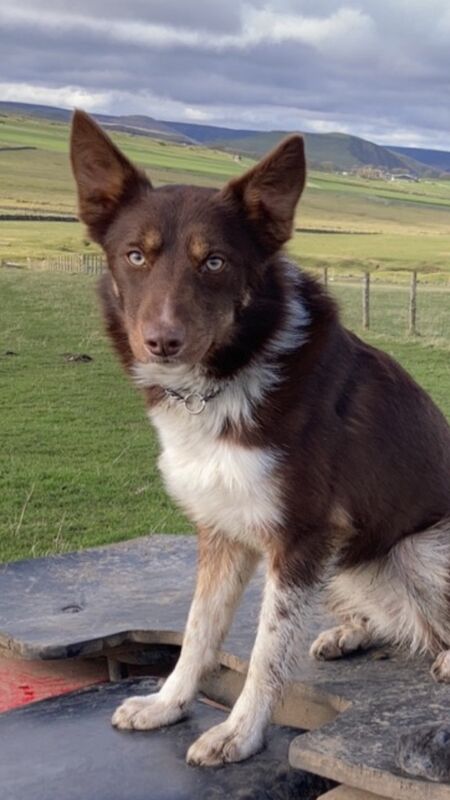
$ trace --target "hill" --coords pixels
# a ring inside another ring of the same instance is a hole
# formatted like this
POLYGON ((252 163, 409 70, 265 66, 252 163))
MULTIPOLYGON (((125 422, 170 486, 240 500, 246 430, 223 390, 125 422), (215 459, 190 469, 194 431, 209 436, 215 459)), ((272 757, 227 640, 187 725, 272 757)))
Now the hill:
POLYGON ((435 170, 450 172, 450 152, 438 150, 433 150, 420 148, 402 147, 393 146, 388 148, 392 151, 406 157, 412 158, 416 161, 421 163, 435 170))
MULTIPOLYGON (((100 114, 93 114, 94 118, 106 128, 124 132, 128 132, 179 143, 194 143, 189 138, 171 127, 169 123, 159 121, 144 115, 129 115, 119 116, 100 114)), ((70 122, 72 111, 67 109, 41 105, 0 101, 0 115, 10 114, 37 117, 48 120, 62 122, 70 122)))
MULTIPOLYGON (((349 170, 364 166, 370 166, 390 171, 396 169, 408 170, 414 174, 420 175, 423 171, 422 165, 392 152, 386 148, 354 136, 338 133, 317 134, 313 133, 303 133, 305 140, 307 154, 310 165, 314 168, 326 166, 336 171, 349 170)), ((254 157, 259 157, 277 144, 288 132, 274 131, 265 133, 250 133, 241 138, 213 139, 207 140, 205 144, 239 152, 254 157)))
MULTIPOLYGON (((302 132, 305 138, 310 167, 340 172, 368 166, 388 171, 403 170, 418 176, 425 175, 437 176, 444 170, 450 171, 450 152, 398 147, 387 148, 355 136, 341 133, 314 133, 302 132)), ((104 127, 117 131, 185 145, 201 145, 257 158, 266 152, 292 131, 272 131, 264 132, 247 129, 236 129, 193 123, 159 120, 143 115, 121 115, 92 114, 104 127)), ((0 115, 16 114, 67 123, 71 116, 71 110, 49 106, 7 102, 0 102, 0 115)))

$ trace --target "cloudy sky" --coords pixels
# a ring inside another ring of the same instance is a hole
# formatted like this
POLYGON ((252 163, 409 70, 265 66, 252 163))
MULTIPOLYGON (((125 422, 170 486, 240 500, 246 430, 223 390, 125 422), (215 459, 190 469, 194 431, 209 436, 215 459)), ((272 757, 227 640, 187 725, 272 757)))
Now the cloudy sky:
POLYGON ((0 99, 48 104, 111 113, 143 113, 157 118, 201 122, 237 127, 325 132, 338 130, 360 135, 380 143, 413 145, 450 149, 450 0, 126 0, 18 0, 0 5, 0 46, 1 58, 0 99))

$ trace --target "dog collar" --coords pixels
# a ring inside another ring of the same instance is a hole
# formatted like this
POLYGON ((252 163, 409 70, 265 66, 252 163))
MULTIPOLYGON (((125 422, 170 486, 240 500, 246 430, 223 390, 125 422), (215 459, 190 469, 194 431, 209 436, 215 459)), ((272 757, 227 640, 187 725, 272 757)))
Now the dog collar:
POLYGON ((222 391, 222 386, 212 393, 205 395, 198 392, 190 392, 185 395, 171 389, 165 389, 165 396, 172 398, 174 398, 180 402, 191 415, 197 415, 203 412, 206 406, 207 402, 214 398, 222 391))

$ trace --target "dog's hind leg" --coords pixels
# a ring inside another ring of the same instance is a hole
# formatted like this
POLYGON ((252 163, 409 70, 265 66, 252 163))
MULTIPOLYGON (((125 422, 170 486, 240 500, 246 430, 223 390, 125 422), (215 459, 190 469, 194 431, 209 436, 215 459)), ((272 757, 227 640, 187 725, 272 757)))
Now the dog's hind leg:
POLYGON ((397 543, 385 557, 337 572, 330 581, 328 588, 329 607, 345 624, 320 635, 311 648, 311 655, 320 658, 337 658, 357 648, 364 649, 374 643, 396 645, 408 649, 411 653, 420 652, 438 655, 431 674, 438 680, 448 681, 450 676, 450 603, 450 520, 444 519, 433 527, 406 537, 397 543))
POLYGON ((175 668, 159 692, 150 695, 130 698, 124 701, 115 712, 112 719, 113 726, 123 729, 148 730, 171 724, 186 715, 189 706, 197 693, 202 676, 216 665, 218 650, 228 630, 237 604, 258 560, 257 554, 238 543, 229 541, 223 537, 199 530, 199 564, 196 589, 189 614, 180 657, 175 668))

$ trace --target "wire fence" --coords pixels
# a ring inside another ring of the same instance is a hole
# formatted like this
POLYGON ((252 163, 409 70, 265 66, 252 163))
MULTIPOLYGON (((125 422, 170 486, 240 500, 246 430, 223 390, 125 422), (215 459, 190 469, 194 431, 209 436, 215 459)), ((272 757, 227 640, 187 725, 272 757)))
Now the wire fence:
POLYGON ((435 285, 420 281, 420 275, 411 271, 409 283, 379 283, 372 280, 369 273, 365 273, 360 277, 347 281, 337 280, 329 283, 328 288, 337 300, 346 326, 360 333, 368 332, 392 338, 406 338, 420 340, 438 346, 450 346, 450 284, 435 285))
POLYGON ((36 270, 76 273, 81 273, 95 275, 100 275, 106 267, 106 262, 103 254, 92 253, 88 254, 53 255, 42 259, 28 258, 24 260, 4 259, 0 262, 1 267, 25 268, 36 270))
MULTIPOLYGON (((345 325, 359 333, 367 333, 394 338, 406 338, 423 341, 437 346, 450 347, 450 282, 439 284, 427 283, 427 274, 414 271, 393 274, 388 281, 368 272, 361 272, 346 279, 324 268, 318 275, 338 302, 345 325)), ((39 270, 100 275, 107 266, 102 254, 92 254, 51 256, 43 259, 28 259, 16 262, 6 260, 0 261, 0 266, 39 270)))

